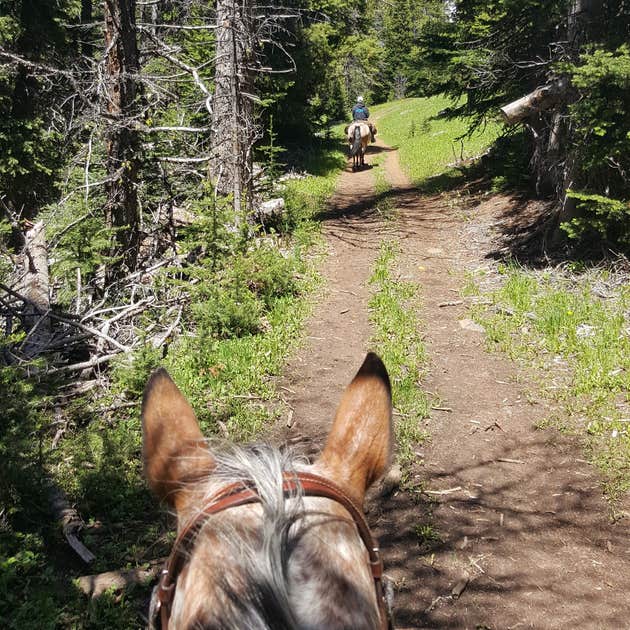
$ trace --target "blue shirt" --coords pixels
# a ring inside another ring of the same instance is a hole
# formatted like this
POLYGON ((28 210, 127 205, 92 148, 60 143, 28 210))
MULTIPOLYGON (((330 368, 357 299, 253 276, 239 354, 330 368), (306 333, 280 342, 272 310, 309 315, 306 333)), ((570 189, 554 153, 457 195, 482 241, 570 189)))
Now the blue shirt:
POLYGON ((352 110, 352 114, 353 120, 367 120, 369 117, 369 112, 368 108, 364 105, 360 104, 356 104, 352 110))

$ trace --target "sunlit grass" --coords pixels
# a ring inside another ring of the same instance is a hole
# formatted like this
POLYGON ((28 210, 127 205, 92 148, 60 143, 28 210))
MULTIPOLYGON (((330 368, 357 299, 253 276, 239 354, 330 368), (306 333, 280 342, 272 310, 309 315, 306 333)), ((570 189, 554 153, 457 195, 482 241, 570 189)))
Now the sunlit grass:
POLYGON ((483 130, 476 132, 469 138, 457 140, 468 132, 468 124, 467 120, 438 118, 439 112, 452 105, 452 101, 444 97, 437 96, 428 98, 411 98, 393 102, 371 108, 371 117, 376 120, 379 137, 390 146, 398 148, 401 164, 415 185, 423 184, 427 178, 452 170, 452 165, 480 154, 496 139, 500 126, 493 124, 487 125, 483 130))
POLYGON ((396 279, 396 268, 399 252, 397 242, 383 242, 370 281, 374 291, 369 303, 370 319, 375 329, 373 341, 389 372, 392 383, 398 458, 399 463, 407 470, 414 458, 413 447, 427 437, 421 426, 421 421, 428 416, 429 404, 427 396, 419 386, 427 363, 426 351, 418 325, 418 311, 419 303, 418 286, 414 283, 396 279))

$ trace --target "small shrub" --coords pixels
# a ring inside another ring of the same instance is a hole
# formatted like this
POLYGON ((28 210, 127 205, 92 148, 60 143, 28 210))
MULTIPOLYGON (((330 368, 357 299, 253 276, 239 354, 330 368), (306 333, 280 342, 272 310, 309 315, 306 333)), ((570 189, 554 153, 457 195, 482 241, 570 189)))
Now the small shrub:
POLYGON ((269 308, 273 299, 287 295, 293 295, 298 291, 297 273, 303 270, 303 266, 293 253, 284 253, 275 246, 270 244, 265 244, 253 250, 247 257, 242 258, 240 267, 237 272, 247 283, 251 290, 263 299, 265 306, 269 308))
POLYGON ((205 301, 194 303, 191 308, 191 312, 201 335, 224 339, 254 334, 260 331, 260 325, 262 313, 262 305, 256 297, 247 287, 230 285, 226 286, 220 286, 213 290, 205 301))

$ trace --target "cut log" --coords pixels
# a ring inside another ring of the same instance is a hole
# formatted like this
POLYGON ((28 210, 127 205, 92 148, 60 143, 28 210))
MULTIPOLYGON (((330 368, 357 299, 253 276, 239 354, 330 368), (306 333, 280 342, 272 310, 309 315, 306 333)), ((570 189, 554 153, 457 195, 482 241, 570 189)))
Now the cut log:
POLYGON ((155 578, 159 573, 167 558, 162 558, 148 562, 144 567, 126 570, 117 570, 93 575, 83 576, 77 579, 76 583, 80 590, 88 596, 92 598, 96 598, 102 595, 106 591, 110 589, 117 590, 121 590, 135 584, 143 584, 155 578))
POLYGON ((506 124, 513 125, 537 113, 548 109, 564 99, 568 93, 570 84, 568 78, 562 77, 542 87, 538 88, 529 94, 500 108, 506 124))

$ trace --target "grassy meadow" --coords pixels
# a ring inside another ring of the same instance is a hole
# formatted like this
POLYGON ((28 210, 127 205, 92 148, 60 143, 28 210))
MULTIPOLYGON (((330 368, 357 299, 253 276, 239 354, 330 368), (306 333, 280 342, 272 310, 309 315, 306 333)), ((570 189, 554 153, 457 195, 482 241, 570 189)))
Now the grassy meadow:
POLYGON ((467 137, 468 121, 461 119, 451 119, 439 114, 452 105, 452 101, 445 97, 436 96, 429 98, 408 98, 370 108, 371 118, 377 125, 379 137, 389 146, 398 148, 400 162, 413 183, 423 187, 428 184, 427 179, 440 174, 449 173, 454 176, 454 168, 486 151, 499 134, 500 125, 491 123, 467 137))

